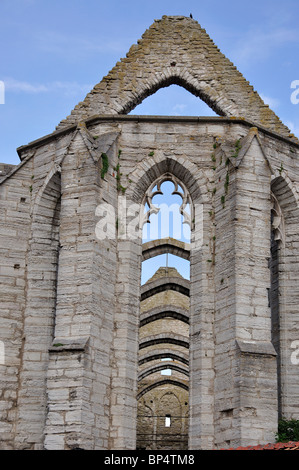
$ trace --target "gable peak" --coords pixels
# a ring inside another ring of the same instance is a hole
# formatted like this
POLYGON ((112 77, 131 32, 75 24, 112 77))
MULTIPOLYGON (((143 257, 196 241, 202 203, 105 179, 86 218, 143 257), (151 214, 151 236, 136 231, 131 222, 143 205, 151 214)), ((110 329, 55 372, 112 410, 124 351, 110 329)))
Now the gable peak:
POLYGON ((117 115, 128 114, 147 97, 153 94, 159 89, 173 84, 182 86, 194 95, 200 98, 218 115, 229 117, 241 117, 251 122, 264 127, 285 137, 297 139, 291 135, 290 131, 262 99, 229 59, 224 56, 206 32, 195 19, 183 16, 168 16, 164 15, 161 19, 155 20, 138 41, 131 46, 125 58, 121 59, 105 77, 87 95, 83 102, 79 103, 68 117, 60 123, 57 129, 72 125, 96 115, 107 114, 117 115))

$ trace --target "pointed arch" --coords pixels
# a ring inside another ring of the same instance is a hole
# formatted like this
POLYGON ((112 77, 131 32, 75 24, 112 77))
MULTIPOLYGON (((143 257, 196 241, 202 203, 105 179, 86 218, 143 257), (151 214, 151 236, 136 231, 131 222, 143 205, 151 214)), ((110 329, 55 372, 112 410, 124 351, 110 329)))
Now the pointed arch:
POLYGON ((52 344, 55 322, 57 283, 57 274, 59 258, 59 243, 61 195, 61 176, 59 167, 54 167, 49 173, 43 185, 36 196, 32 212, 32 225, 27 262, 27 290, 24 320, 24 340, 20 378, 20 389, 18 409, 22 418, 17 425, 16 440, 22 444, 26 441, 29 446, 33 443, 43 445, 46 415, 47 411, 46 376, 49 353, 49 348, 52 344), (38 418, 32 427, 32 418, 35 414, 38 418), (23 359, 27 354, 32 356, 28 362, 23 359), (35 396, 39 397, 38 402, 35 396))
POLYGON ((129 112, 146 97, 154 93, 160 88, 175 84, 183 87, 206 102, 219 116, 241 116, 255 123, 260 124, 287 137, 297 139, 264 102, 254 89, 232 63, 222 54, 203 28, 195 20, 181 16, 165 16, 156 21, 145 32, 140 40, 131 47, 125 58, 120 60, 102 81, 93 88, 83 101, 77 105, 68 117, 59 124, 58 130, 98 114, 125 114, 129 112))
POLYGON ((177 85, 182 87, 186 90, 206 103, 214 112, 220 116, 226 116, 224 109, 218 104, 215 96, 211 88, 207 85, 202 89, 200 85, 186 69, 181 70, 178 68, 174 71, 170 68, 165 70, 163 76, 159 74, 153 75, 150 81, 146 81, 140 89, 139 93, 136 95, 128 96, 128 100, 123 105, 118 114, 128 114, 145 99, 158 91, 159 89, 168 87, 172 85, 177 85))
MULTIPOLYGON (((159 412, 157 418, 156 449, 161 448, 165 427, 163 419, 169 411, 167 406, 161 408, 160 398, 162 392, 172 393, 177 386, 184 389, 184 395, 180 394, 179 405, 185 407, 189 402, 189 333, 190 281, 180 276, 176 270, 160 267, 152 278, 141 286, 141 307, 139 345, 138 402, 145 394, 150 393, 153 401, 159 403, 159 412), (164 381, 157 377, 157 372, 166 370, 171 373, 173 377, 164 381), (179 304, 173 309, 168 309, 165 303, 168 297, 179 304), (144 360, 144 350, 149 351, 149 356, 144 360), (148 367, 140 366, 145 362, 149 362, 148 367), (184 361, 182 361, 180 354, 184 354, 184 361), (149 310, 151 304, 156 306, 149 310)), ((174 187, 169 193, 180 196, 179 211, 183 222, 188 224, 192 235, 196 230, 195 204, 199 204, 208 199, 207 183, 204 173, 199 171, 197 167, 184 158, 177 159, 170 156, 166 156, 158 150, 155 155, 141 162, 130 176, 131 186, 127 195, 147 209, 141 220, 141 225, 150 221, 150 215, 159 213, 161 206, 156 206, 154 199, 155 195, 164 195, 163 184, 170 181, 174 187)), ((166 253, 172 253, 184 260, 190 261, 192 250, 192 243, 186 244, 178 240, 169 238, 151 241, 142 245, 142 261, 166 253)), ((183 444, 178 442, 184 438, 184 446, 188 446, 188 423, 183 423, 185 416, 180 410, 171 428, 167 432, 170 448, 177 449, 183 444), (181 437, 181 429, 185 429, 185 435, 181 437)), ((161 213, 161 224, 165 218, 161 213)), ((141 439, 137 434, 137 442, 141 439)))
POLYGON ((187 385, 183 383, 176 380, 168 379, 163 379, 165 380, 160 380, 148 386, 140 391, 137 396, 137 399, 139 399, 146 393, 155 388, 160 387, 164 385, 171 385, 179 387, 185 390, 187 390, 189 389, 187 385))
POLYGON ((172 363, 165 362, 165 363, 157 365, 153 365, 149 367, 146 369, 142 370, 139 375, 139 380, 143 379, 148 376, 157 372, 164 370, 165 368, 173 370, 185 375, 186 375, 188 378, 189 374, 188 368, 184 367, 181 365, 172 364, 172 363))
POLYGON ((189 244, 177 240, 172 238, 164 238, 150 241, 143 244, 142 251, 142 261, 149 259, 153 257, 158 256, 165 253, 169 253, 187 260, 191 259, 190 258, 190 248, 189 244))
MULTIPOLYGON (((58 181, 59 193, 60 191, 61 182, 60 184, 61 172, 61 166, 56 164, 54 164, 51 169, 48 173, 44 180, 43 184, 36 194, 33 206, 32 213, 33 221, 38 214, 40 210, 40 207, 42 199, 45 195, 52 185, 57 185, 56 181, 58 181)), ((54 192, 55 194, 55 190, 54 188, 54 192)))
POLYGON ((199 168, 187 158, 172 156, 166 156, 163 152, 158 150, 154 156, 149 156, 140 162, 129 176, 131 183, 126 192, 126 196, 130 201, 142 204, 145 192, 154 182, 164 174, 172 174, 184 183, 187 188, 192 200, 193 204, 202 204, 209 201, 208 180, 203 170, 199 168))
POLYGON ((142 449, 147 449, 147 444, 151 447, 152 443, 154 439, 154 424, 155 420, 154 413, 152 407, 147 404, 145 404, 140 400, 138 403, 138 407, 137 414, 138 418, 137 425, 137 435, 140 437, 137 441, 137 450, 142 449))
POLYGON ((271 248, 270 270, 271 275, 270 303, 272 319, 272 341, 277 352, 278 370, 278 393, 279 415, 290 418, 299 419, 298 411, 294 405, 299 399, 299 385, 297 365, 292 362, 292 349, 299 336, 299 316, 298 312, 299 294, 297 287, 299 283, 299 266, 298 257, 299 235, 298 231, 299 221, 299 200, 297 191, 285 171, 276 173, 272 180, 271 189, 274 196, 271 248))
POLYGON ((167 317, 171 317, 179 320, 185 323, 189 324, 189 312, 187 309, 174 305, 166 304, 161 306, 157 306, 151 309, 141 313, 140 318, 140 326, 143 326, 158 319, 167 317))
POLYGON ((189 297, 190 288, 189 287, 189 281, 183 278, 167 277, 154 280, 145 284, 141 288, 141 301, 146 299, 160 292, 164 292, 167 290, 173 290, 182 294, 189 297))
POLYGON ((166 349, 160 349, 159 352, 154 353, 151 351, 144 353, 146 354, 141 354, 139 357, 139 365, 141 365, 148 362, 155 361, 158 359, 167 359, 169 358, 187 365, 189 364, 188 355, 180 351, 170 352, 166 349))
POLYGON ((140 350, 148 347, 151 346, 159 344, 173 344, 183 348, 189 349, 189 340, 187 340, 185 336, 179 334, 167 333, 161 333, 155 335, 149 336, 140 341, 140 350))

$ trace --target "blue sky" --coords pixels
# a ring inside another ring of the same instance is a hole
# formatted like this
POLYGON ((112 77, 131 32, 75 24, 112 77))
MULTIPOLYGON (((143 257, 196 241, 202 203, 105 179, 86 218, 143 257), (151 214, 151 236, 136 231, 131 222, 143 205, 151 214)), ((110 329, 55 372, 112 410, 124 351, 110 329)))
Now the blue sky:
MULTIPOLYGON (((149 1, 125 0, 0 0, 0 42, 1 46, 0 81, 4 83, 5 104, 0 104, 0 162, 19 164, 16 148, 54 131, 56 126, 112 68, 119 59, 126 56, 129 49, 155 20, 165 15, 192 15, 207 32, 223 53, 227 56, 282 120, 299 138, 299 105, 291 102, 292 89, 291 84, 297 80, 296 86, 299 91, 299 70, 298 61, 299 39, 299 0, 253 0, 246 2, 231 0, 210 0, 206 3, 195 0, 153 0, 149 1)), ((135 114, 207 115, 214 114, 205 104, 182 88, 172 86, 161 90, 134 109, 135 114)), ((143 282, 153 275, 159 263, 165 264, 165 256, 161 259, 149 260, 143 270, 143 282)), ((176 257, 168 256, 169 266, 176 266, 184 276, 188 277, 189 263, 177 262, 176 257)))
MULTIPOLYGON (((88 91, 106 75, 120 58, 124 57, 132 44, 136 42, 152 23, 163 15, 193 15, 227 57, 232 61, 281 119, 299 136, 299 104, 291 104, 291 83, 299 78, 298 56, 299 44, 299 0, 262 0, 249 2, 212 0, 208 2, 172 0, 153 0, 149 2, 108 0, 0 0, 0 35, 1 45, 0 80, 5 84, 5 104, 0 104, 0 161, 15 164, 19 162, 16 148, 53 131, 60 120, 66 117, 78 102, 83 100, 88 91)), ((159 91, 136 108, 134 112, 139 114, 207 115, 211 111, 197 99, 180 87, 173 86, 159 91)))

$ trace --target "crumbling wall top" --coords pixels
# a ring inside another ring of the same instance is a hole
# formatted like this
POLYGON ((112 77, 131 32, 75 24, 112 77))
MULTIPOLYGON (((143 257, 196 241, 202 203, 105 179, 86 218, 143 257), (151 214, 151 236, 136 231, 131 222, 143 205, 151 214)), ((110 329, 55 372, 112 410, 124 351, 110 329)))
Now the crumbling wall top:
POLYGON ((234 117, 242 117, 266 128, 283 136, 297 141, 297 139, 264 102, 255 90, 237 69, 221 52, 198 22, 191 18, 180 16, 164 16, 160 19, 155 21, 145 32, 137 44, 132 45, 125 58, 121 59, 107 75, 87 95, 83 102, 79 103, 67 118, 60 122, 56 129, 60 129, 99 114, 127 114, 137 106, 146 97, 154 93, 160 88, 175 84, 182 86, 208 104, 220 116, 234 117))

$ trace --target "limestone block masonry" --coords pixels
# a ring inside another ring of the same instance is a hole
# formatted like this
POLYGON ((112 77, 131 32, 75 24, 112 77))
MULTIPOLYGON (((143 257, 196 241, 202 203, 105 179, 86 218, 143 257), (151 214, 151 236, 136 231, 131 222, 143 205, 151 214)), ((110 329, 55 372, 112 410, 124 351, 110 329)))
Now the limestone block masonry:
MULTIPOLYGON (((146 316, 140 301, 156 309, 143 294, 140 279, 142 257, 162 253, 162 243, 156 241, 143 252, 138 213, 142 214, 147 190, 162 177, 178 180, 190 198, 192 209, 192 239, 187 251, 179 242, 168 243, 169 250, 190 260, 190 282, 180 281, 178 289, 189 294, 189 312, 177 293, 176 315, 186 322, 172 321, 168 324, 182 329, 168 332, 177 340, 183 336, 188 347, 176 350, 178 382, 182 386, 173 407, 188 416, 183 445, 191 449, 208 449, 273 443, 279 416, 299 419, 299 377, 296 357, 299 341, 299 162, 299 141, 269 108, 195 20, 179 16, 164 16, 150 27, 128 53, 52 133, 18 149, 21 163, 13 168, 1 163, 0 188, 0 296, 0 449, 136 449, 137 423, 138 375, 150 384, 149 368, 140 365, 141 324, 146 316), (176 83, 205 101, 219 117, 137 116, 127 114, 143 99, 160 88, 176 83)), ((159 308, 149 329, 152 336, 166 334, 163 309, 159 308)), ((150 353, 157 352, 153 341, 150 353)))

